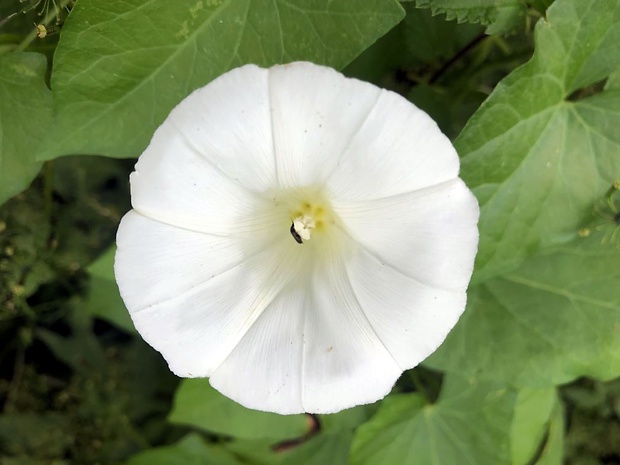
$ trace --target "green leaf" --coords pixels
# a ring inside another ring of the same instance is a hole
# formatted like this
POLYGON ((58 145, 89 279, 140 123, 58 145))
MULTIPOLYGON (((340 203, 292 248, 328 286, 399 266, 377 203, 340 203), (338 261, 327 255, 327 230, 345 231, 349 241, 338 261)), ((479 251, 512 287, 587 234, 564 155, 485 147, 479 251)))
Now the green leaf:
POLYGON ((349 451, 354 434, 350 431, 343 431, 338 433, 333 433, 321 434, 311 439, 296 447, 290 451, 285 453, 283 460, 277 463, 283 465, 323 465, 327 464, 332 465, 348 465, 348 461, 349 451))
POLYGON ((353 442, 351 456, 353 465, 373 465, 378 463, 408 465, 443 465, 448 464, 471 465, 493 465, 509 463, 509 436, 515 398, 514 393, 494 385, 448 375, 438 402, 433 405, 427 405, 419 394, 400 394, 388 396, 383 402, 378 412, 370 421, 359 428, 353 442))
POLYGON ((530 465, 548 431, 550 419, 558 403, 555 388, 547 388, 537 389, 525 388, 518 393, 514 417, 511 430, 511 454, 512 458, 511 465, 530 465))
POLYGON ((480 233, 481 239, 473 281, 478 282, 513 269, 540 248, 568 241, 576 236, 579 226, 594 201, 620 173, 620 131, 620 90, 607 91, 585 97, 598 87, 586 88, 603 79, 620 66, 620 4, 614 0, 558 0, 549 8, 547 18, 538 22, 535 33, 536 50, 531 60, 504 79, 468 123, 454 144, 462 157, 462 177, 475 192, 481 205, 480 233))
POLYGON ((564 421, 564 412, 559 402, 556 402, 553 412, 547 436, 546 441, 541 450, 538 459, 535 463, 535 465, 562 465, 564 462, 564 436, 565 432, 564 421))
POLYGON ((375 411, 377 407, 376 404, 371 404, 367 405, 362 405, 344 410, 337 413, 320 415, 319 420, 321 427, 321 431, 335 432, 339 432, 343 430, 352 430, 369 419, 375 411))
POLYGON ((242 464, 223 448, 205 443, 197 434, 190 434, 174 445, 154 448, 147 450, 135 455, 125 462, 125 465, 240 465, 242 464))
POLYGON ((274 446, 277 446, 277 441, 266 439, 235 439, 233 440, 224 442, 223 446, 229 451, 241 459, 244 464, 253 465, 279 465, 284 457, 283 452, 274 450, 274 446))
POLYGON ((47 131, 51 118, 51 94, 45 83, 45 77, 47 62, 43 55, 32 53, 12 53, 0 56, 0 205, 13 196, 26 189, 40 170, 41 163, 36 161, 37 147, 41 139, 47 131))
POLYGON ((97 338, 93 332, 91 316, 85 312, 79 311, 79 309, 72 309, 65 315, 64 322, 70 329, 70 333, 65 336, 61 335, 56 332, 46 328, 41 327, 36 330, 36 336, 48 346, 56 357, 59 360, 71 367, 75 372, 87 372, 90 370, 97 369, 105 364, 105 354, 101 341, 97 338))
POLYGON ((147 145, 154 131, 174 106, 192 91, 232 68, 248 63, 270 66, 277 63, 305 60, 341 68, 396 24, 403 16, 403 11, 396 0, 180 0, 168 2, 159 0, 106 0, 104 9, 99 0, 79 0, 65 24, 56 53, 52 81, 55 115, 53 129, 47 136, 40 159, 49 159, 68 154, 100 154, 115 157, 137 157, 147 145))
POLYGON ((433 14, 446 14, 448 20, 455 19, 459 22, 479 23, 488 27, 486 30, 487 34, 503 34, 514 31, 518 26, 524 23, 527 12, 527 5, 525 1, 519 0, 413 0, 419 8, 430 8, 433 14))
POLYGON ((309 424, 305 415, 296 415, 284 416, 272 413, 262 412, 248 409, 227 398, 211 387, 206 379, 185 379, 181 383, 176 393, 173 408, 170 414, 169 420, 174 423, 190 425, 215 433, 246 439, 272 438, 278 440, 302 436, 307 432, 309 424))
POLYGON ((130 333, 135 333, 136 331, 128 312, 120 295, 114 276, 114 258, 116 250, 115 245, 109 249, 98 259, 90 265, 87 269, 91 277, 85 307, 92 315, 98 317, 114 324, 130 333))
POLYGON ((607 90, 616 90, 620 89, 620 69, 619 69, 612 73, 611 73, 606 83, 605 88, 607 90))
MULTIPOLYGON (((609 379, 620 376, 620 302, 618 295, 620 249, 614 244, 602 244, 601 240, 608 232, 601 232, 559 248, 539 253, 513 272, 470 289, 468 296, 468 308, 443 345, 425 363, 435 368, 489 378, 503 383, 534 387, 547 387, 564 383, 581 376, 609 379)), ((608 224, 609 229, 618 230, 618 225, 608 224)))

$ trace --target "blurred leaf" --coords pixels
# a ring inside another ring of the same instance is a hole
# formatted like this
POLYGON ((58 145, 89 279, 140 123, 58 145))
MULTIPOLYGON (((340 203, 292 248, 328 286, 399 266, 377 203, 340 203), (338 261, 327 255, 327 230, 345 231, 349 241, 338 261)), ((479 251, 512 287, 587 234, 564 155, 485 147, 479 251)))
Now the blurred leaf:
POLYGON ((377 405, 362 405, 333 414, 323 415, 318 415, 319 429, 308 431, 306 436, 300 436, 289 441, 277 441, 273 439, 248 440, 236 439, 226 444, 227 449, 241 457, 250 464, 268 465, 281 464, 285 465, 310 464, 346 464, 351 443, 353 430, 361 424, 368 420, 376 409, 377 405))
POLYGON ((609 75, 609 77, 606 83, 605 90, 619 90, 620 88, 620 68, 609 75))
POLYGON ((535 456, 549 429, 549 422, 557 407, 558 402, 555 388, 548 388, 536 389, 526 388, 518 392, 517 402, 515 406, 515 413, 511 430, 511 452, 512 458, 511 465, 529 465, 535 456))
POLYGON ((427 405, 419 394, 400 394, 388 396, 383 402, 377 414, 358 429, 352 445, 351 464, 372 465, 380 463, 406 465, 444 465, 448 464, 471 465, 495 465, 508 463, 510 454, 509 447, 510 426, 515 399, 514 393, 490 384, 449 375, 446 379, 438 403, 427 405))
POLYGON ((306 465, 348 465, 348 461, 349 451, 353 436, 352 431, 342 431, 337 433, 320 434, 287 452, 283 453, 284 459, 278 463, 285 465, 297 465, 301 464, 306 465))
POLYGON ((38 328, 35 335, 47 345, 58 359, 72 368, 76 371, 86 371, 102 367, 105 363, 105 357, 102 346, 95 336, 92 331, 92 321, 91 317, 88 313, 73 309, 68 314, 65 321, 70 327, 70 334, 65 337, 53 331, 42 328, 38 328))
POLYGON ((107 0, 103 9, 99 0, 79 0, 65 24, 56 53, 52 81, 56 119, 47 136, 39 159, 49 159, 68 154, 100 154, 115 157, 136 157, 147 145, 155 129, 175 105, 192 91, 232 68, 248 63, 255 63, 265 66, 298 60, 306 60, 341 68, 396 24, 404 14, 396 0, 211 0, 179 0, 172 2, 152 0, 107 0))
POLYGON ((321 427, 321 431, 336 432, 349 429, 352 430, 369 419, 374 414, 378 407, 376 404, 371 404, 367 405, 362 405, 344 410, 337 413, 331 414, 320 415, 319 420, 321 427))
POLYGON ((454 137, 462 128, 468 119, 476 110, 485 99, 485 95, 472 89, 470 92, 464 91, 467 83, 463 82, 460 86, 452 86, 451 89, 445 89, 438 86, 419 85, 414 87, 407 96, 414 104, 427 113, 433 118, 443 132, 449 137, 454 137))
POLYGON ((239 438, 249 439, 270 438, 277 440, 302 436, 308 432, 309 424, 308 418, 304 415, 292 415, 286 416, 247 409, 221 394, 210 386, 207 379, 185 379, 181 383, 176 393, 173 408, 170 414, 169 420, 174 423, 190 425, 212 432, 239 438))
POLYGON ((602 244, 598 234, 557 249, 544 251, 531 258, 515 271, 469 289, 467 310, 444 344, 425 363, 436 368, 523 386, 548 387, 563 383, 584 375, 608 380, 620 375, 620 302, 618 295, 620 249, 613 244, 602 244))
POLYGON ((115 245, 107 250, 104 254, 87 268, 91 277, 87 299, 85 303, 86 308, 92 315, 103 319, 114 324, 128 332, 133 333, 137 333, 128 312, 121 297, 114 278, 114 258, 116 250, 115 245))
POLYGON ((124 412, 137 426, 141 434, 152 443, 160 440, 164 430, 168 428, 167 418, 170 410, 172 397, 179 383, 179 378, 171 373, 163 357, 140 338, 136 337, 131 339, 130 343, 123 346, 119 356, 122 360, 121 370, 118 377, 129 402, 124 412))
POLYGON ((36 161, 37 147, 43 135, 47 132, 51 117, 51 94, 45 83, 45 77, 47 62, 43 55, 32 53, 12 53, 0 56, 0 205, 16 194, 26 189, 40 170, 41 163, 36 161))
POLYGON ((159 447, 143 451, 126 461, 124 465, 240 465, 242 464, 224 449, 204 442, 198 434, 190 434, 174 445, 159 447))
POLYGON ((598 88, 588 88, 606 77, 620 65, 620 3, 614 0, 557 0, 548 10, 546 20, 540 20, 536 27, 536 51, 531 60, 504 79, 470 120, 454 144, 462 157, 461 176, 475 192, 481 205, 480 231, 481 239, 473 281, 479 282, 513 269, 538 249, 575 238, 581 222, 593 203, 620 174, 620 131, 620 91, 606 91, 587 97, 598 88))
POLYGON ((284 454, 280 451, 275 451, 274 446, 278 444, 274 440, 264 439, 236 439, 224 443, 224 448, 242 459, 243 464, 251 465, 279 465, 284 458, 284 454))
POLYGON ((461 22, 479 23, 488 26, 486 30, 487 34, 505 34, 513 31, 520 25, 524 23, 527 12, 527 6, 525 1, 518 0, 413 0, 419 8, 430 8, 433 14, 446 14, 448 19, 455 19, 461 22))
POLYGON ((546 440, 539 454, 539 458, 535 463, 535 465, 560 465, 564 464, 564 413, 560 403, 556 402, 554 406, 546 440))

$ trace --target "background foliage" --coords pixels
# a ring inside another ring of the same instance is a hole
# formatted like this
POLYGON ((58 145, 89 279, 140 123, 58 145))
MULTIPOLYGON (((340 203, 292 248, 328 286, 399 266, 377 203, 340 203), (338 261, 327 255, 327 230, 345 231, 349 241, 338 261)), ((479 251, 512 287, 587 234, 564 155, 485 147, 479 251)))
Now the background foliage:
POLYGON ((606 0, 244 0, 2 0, 0 4, 0 217, 0 463, 10 465, 69 464, 235 465, 242 464, 569 465, 620 464, 620 141, 620 1, 606 0), (249 62, 265 66, 295 60, 314 61, 401 93, 430 114, 454 141, 462 160, 462 176, 481 202, 481 241, 467 311, 444 345, 421 366, 405 373, 385 400, 332 415, 281 416, 247 410, 216 393, 206 380, 180 380, 170 374, 164 362, 135 332, 116 288, 112 271, 114 234, 121 216, 129 209, 128 174, 156 128, 182 97, 230 69, 249 62))

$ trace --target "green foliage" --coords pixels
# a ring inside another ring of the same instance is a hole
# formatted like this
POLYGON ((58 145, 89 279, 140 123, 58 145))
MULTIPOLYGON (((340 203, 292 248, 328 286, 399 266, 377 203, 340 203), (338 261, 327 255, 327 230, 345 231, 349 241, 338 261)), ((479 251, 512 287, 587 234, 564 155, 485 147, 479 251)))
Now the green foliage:
POLYGON ((618 300, 618 283, 620 272, 616 265, 620 257, 620 250, 613 245, 600 244, 600 236, 596 235, 536 254, 517 270, 470 289, 468 308, 462 319, 439 350, 428 359, 429 366, 470 374, 521 386, 544 387, 565 383, 579 376, 586 375, 608 379, 618 376, 620 372, 620 340, 617 329, 620 324, 620 304, 618 300))
POLYGON ((619 459, 620 377, 620 270, 620 226, 616 218, 620 208, 620 137, 620 5, 617 0, 418 0, 390 0, 18 0, 0 3, 0 340, 0 461, 3 465, 82 464, 320 465, 373 464, 577 465, 611 463, 619 459), (185 96, 231 68, 250 62, 264 66, 295 60, 323 63, 402 94, 431 115, 454 142, 462 160, 462 176, 481 203, 480 247, 466 312, 441 348, 421 366, 404 374, 386 400, 331 415, 282 416, 245 409, 212 389, 206 379, 177 380, 159 356, 138 337, 113 280, 114 234, 120 218, 130 207, 127 179, 134 162, 113 159, 138 156, 165 115, 185 96), (33 23, 46 25, 48 36, 35 39, 33 23))
POLYGON ((562 465, 564 462, 564 415, 561 407, 556 403, 550 423, 546 439, 537 453, 538 459, 535 463, 535 465, 562 465))
POLYGON ((135 332, 135 329, 123 302, 114 278, 114 273, 113 269, 116 247, 111 247, 94 262, 87 269, 90 275, 90 289, 86 303, 86 309, 93 315, 108 321, 114 324, 128 332, 135 332))
POLYGON ((415 2, 418 7, 423 8, 430 8, 433 14, 446 14, 448 20, 455 19, 461 22, 479 23, 487 26, 486 30, 487 34, 502 34, 514 31, 519 25, 523 24, 526 16, 527 8, 526 2, 522 0, 410 0, 415 2))
POLYGON ((26 189, 39 171, 41 166, 36 157, 38 143, 48 129, 51 118, 51 94, 44 81, 47 64, 44 55, 30 53, 0 55, 0 205, 16 194, 26 189))
POLYGON ((565 445, 569 465, 584 465, 588 463, 595 463, 598 457, 610 460, 620 456, 620 424, 617 420, 620 415, 620 380, 608 383, 602 383, 584 379, 564 389, 563 394, 564 399, 570 406, 567 410, 567 420, 568 430, 566 434, 565 445))
POLYGON ((169 418, 170 422, 196 426, 207 431, 240 438, 251 439, 267 438, 280 439, 290 438, 303 435, 308 430, 308 423, 305 415, 284 416, 247 409, 224 396, 210 386, 206 379, 185 379, 181 384, 176 393, 174 405, 169 418))
POLYGON ((206 443, 196 434, 190 434, 180 441, 173 445, 155 448, 148 450, 134 456, 124 464, 126 465, 240 465, 241 463, 230 454, 221 448, 210 445, 206 443))
POLYGON ((370 421, 359 428, 352 447, 352 464, 396 463, 406 465, 436 465, 451 464, 478 465, 507 463, 509 459, 510 426, 515 402, 515 393, 502 387, 456 376, 449 376, 437 404, 428 404, 420 394, 393 395, 384 400, 379 411, 370 421))
POLYGON ((481 238, 474 280, 479 282, 513 269, 539 249, 564 242, 576 236, 584 217, 595 201, 605 192, 620 173, 619 143, 620 111, 620 94, 612 90, 586 96, 597 88, 587 89, 606 77, 620 65, 620 9, 616 1, 593 0, 576 2, 559 1, 549 8, 547 20, 541 20, 536 27, 536 51, 530 61, 503 80, 468 123, 455 142, 462 159, 462 177, 474 191, 481 204, 480 232, 481 238))
POLYGON ((511 430, 511 465, 526 465, 531 463, 545 437, 549 432, 549 425, 550 419, 558 404, 555 388, 530 389, 526 388, 518 393, 511 430))
POLYGON ((135 157, 146 147, 154 130, 177 103, 192 91, 232 68, 248 63, 256 63, 263 66, 298 60, 308 60, 341 68, 401 19, 403 14, 396 0, 277 1, 265 0, 187 0, 164 2, 155 0, 107 1, 105 9, 97 8, 98 0, 80 0, 66 23, 55 57, 55 66, 52 78, 55 118, 38 158, 47 159, 74 153, 100 154, 116 157, 135 157))

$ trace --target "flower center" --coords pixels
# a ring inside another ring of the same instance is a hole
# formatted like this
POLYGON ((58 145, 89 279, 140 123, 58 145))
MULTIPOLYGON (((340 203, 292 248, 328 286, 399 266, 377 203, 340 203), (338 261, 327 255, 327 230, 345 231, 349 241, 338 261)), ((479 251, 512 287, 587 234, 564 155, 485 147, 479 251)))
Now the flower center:
POLYGON ((329 220, 329 215, 326 214, 326 209, 321 202, 317 202, 313 203, 308 201, 303 201, 295 208, 290 211, 291 222, 290 232, 294 239, 300 244, 310 240, 315 232, 319 233, 325 230, 326 224, 329 220))

